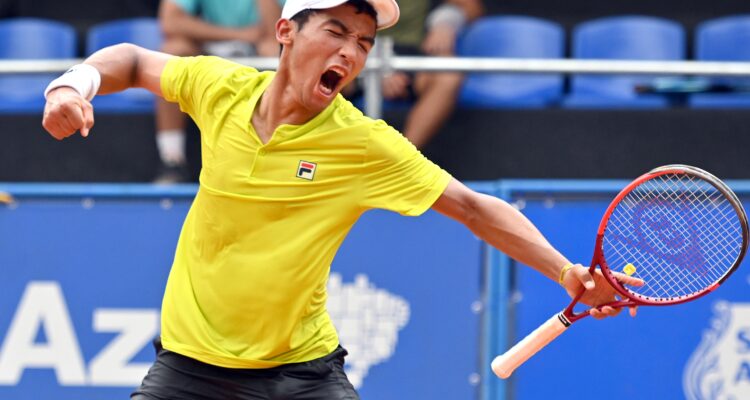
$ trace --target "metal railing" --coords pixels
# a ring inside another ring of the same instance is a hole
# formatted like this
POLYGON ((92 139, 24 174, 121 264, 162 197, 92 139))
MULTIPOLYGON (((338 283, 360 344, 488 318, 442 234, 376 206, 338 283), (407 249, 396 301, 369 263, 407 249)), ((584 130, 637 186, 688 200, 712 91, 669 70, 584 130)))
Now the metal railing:
MULTIPOLYGON (((661 75, 702 76, 743 76, 750 77, 750 62, 663 61, 607 60, 573 59, 539 59, 448 57, 428 57, 398 56, 393 53, 393 42, 386 38, 378 40, 363 70, 361 77, 364 83, 365 101, 365 113, 375 119, 381 116, 382 96, 381 85, 382 77, 389 72, 397 70, 402 71, 500 73, 599 74, 638 74, 661 75)), ((0 74, 19 73, 44 73, 63 72, 71 66, 82 62, 82 59, 62 59, 58 60, 0 60, 0 74)), ((232 59, 236 62, 262 70, 275 70, 278 66, 278 57, 249 57, 232 59)))

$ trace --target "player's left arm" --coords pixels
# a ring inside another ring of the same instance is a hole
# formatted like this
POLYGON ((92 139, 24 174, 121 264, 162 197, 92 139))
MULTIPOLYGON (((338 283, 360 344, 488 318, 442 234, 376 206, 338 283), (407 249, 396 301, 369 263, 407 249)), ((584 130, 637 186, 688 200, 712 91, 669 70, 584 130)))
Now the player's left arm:
MULTIPOLYGON (((445 191, 432 206, 434 210, 463 224, 484 241, 516 260, 533 268, 554 281, 558 281, 562 268, 570 262, 553 247, 536 227, 520 212, 502 199, 475 192, 457 180, 452 179, 445 191)), ((567 272, 563 280, 563 285, 569 295, 573 296, 584 288, 588 291, 582 299, 586 304, 596 305, 613 301, 616 294, 610 285, 606 284, 602 275, 597 272, 593 277, 587 269, 579 264, 567 272)), ((616 314, 620 311, 605 306, 602 310, 593 310, 592 315, 597 318, 616 314)))
POLYGON ((537 270, 544 275, 553 280, 557 281, 562 267, 570 262, 551 245, 536 227, 524 215, 502 199, 476 192, 468 188, 456 179, 452 179, 445 190, 432 207, 435 211, 452 218, 463 224, 479 237, 509 256, 537 270))

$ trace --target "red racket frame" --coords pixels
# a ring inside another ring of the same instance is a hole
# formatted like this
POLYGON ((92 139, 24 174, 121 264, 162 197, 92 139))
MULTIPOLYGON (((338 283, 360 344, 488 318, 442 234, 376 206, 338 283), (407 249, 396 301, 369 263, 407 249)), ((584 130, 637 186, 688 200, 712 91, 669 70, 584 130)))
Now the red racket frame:
MULTIPOLYGON (((707 172, 697 168, 685 165, 667 165, 653 170, 638 177, 620 191, 610 204, 605 212, 598 228, 594 254, 588 271, 593 275, 598 265, 603 275, 610 285, 622 296, 620 300, 601 305, 597 309, 606 306, 617 308, 646 305, 652 306, 673 305, 697 299, 713 291, 723 283, 739 266, 745 254, 748 243, 748 226, 746 214, 739 200, 733 192, 719 179, 707 172), (624 288, 611 271, 603 254, 603 239, 610 217, 621 201, 630 193, 644 182, 668 174, 684 174, 696 176, 709 183, 727 197, 739 216, 743 234, 743 244, 740 252, 734 264, 717 282, 703 290, 671 299, 656 301, 638 297, 624 288)), ((559 317, 566 326, 589 315, 588 310, 577 313, 573 310, 585 291, 581 291, 572 301, 559 317)))

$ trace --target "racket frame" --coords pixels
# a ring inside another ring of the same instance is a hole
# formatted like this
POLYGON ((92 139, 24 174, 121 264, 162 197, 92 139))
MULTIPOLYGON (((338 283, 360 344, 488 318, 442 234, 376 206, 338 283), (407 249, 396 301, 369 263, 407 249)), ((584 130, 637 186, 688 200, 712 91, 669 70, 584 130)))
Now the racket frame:
MULTIPOLYGON (((748 223, 745 211, 736 195, 720 180, 709 173, 698 168, 685 165, 667 165, 653 170, 637 178, 620 191, 607 208, 598 228, 594 252, 589 269, 590 274, 594 274, 598 265, 606 280, 622 298, 619 300, 598 306, 599 309, 606 306, 617 308, 644 305, 673 305, 696 299, 716 289, 738 268, 746 252, 748 244, 748 223), (603 253, 603 244, 604 236, 610 217, 621 201, 630 193, 644 182, 666 174, 686 174, 695 176, 709 183, 723 194, 735 210, 740 221, 742 232, 742 243, 740 251, 732 266, 714 283, 703 290, 671 299, 656 301, 644 298, 627 290, 616 278, 613 272, 609 267, 603 253)), ((565 331, 572 323, 589 315, 590 309, 577 313, 573 310, 586 290, 581 290, 563 311, 553 316, 503 354, 496 357, 491 364, 492 371, 499 377, 505 379, 511 376, 514 370, 565 331)))
MULTIPOLYGON (((746 213, 740 201, 732 190, 717 177, 699 168, 685 165, 675 164, 656 168, 638 177, 621 190, 608 206, 600 222, 597 232, 594 254, 588 271, 593 275, 598 266, 608 283, 623 297, 619 300, 601 305, 597 309, 607 306, 617 308, 646 305, 651 306, 658 306, 679 304, 699 298, 715 290, 738 268, 745 255, 748 244, 748 225, 746 213), (617 279, 608 265, 603 253, 603 244, 604 236, 610 217, 620 203, 625 197, 646 181, 668 174, 684 174, 697 177, 710 184, 725 196, 736 212, 739 218, 742 230, 742 244, 739 254, 731 267, 713 284, 699 291, 670 299, 652 300, 628 291, 617 279)), ((585 292, 580 292, 561 314, 571 323, 589 315, 589 310, 576 313, 573 309, 585 292)))
POLYGON ((684 165, 667 165, 653 170, 637 178, 623 189, 613 200, 606 211, 599 225, 595 247, 595 252, 590 272, 594 272, 595 264, 598 264, 604 276, 612 287, 625 298, 631 299, 623 304, 617 302, 608 305, 618 307, 633 305, 651 305, 656 306, 680 304, 704 296, 717 288, 738 268, 745 254, 748 244, 748 225, 746 213, 741 203, 733 191, 726 186, 721 180, 709 173, 698 168, 684 165), (609 218, 622 200, 630 193, 646 181, 668 174, 682 174, 694 176, 710 184, 724 195, 736 212, 742 229, 742 246, 734 262, 715 283, 701 290, 689 294, 667 299, 650 299, 628 291, 616 278, 612 272, 603 254, 603 241, 609 218))

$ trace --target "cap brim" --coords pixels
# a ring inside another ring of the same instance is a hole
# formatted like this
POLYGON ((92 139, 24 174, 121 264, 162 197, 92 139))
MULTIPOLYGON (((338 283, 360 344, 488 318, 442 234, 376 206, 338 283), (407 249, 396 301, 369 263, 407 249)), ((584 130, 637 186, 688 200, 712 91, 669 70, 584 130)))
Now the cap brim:
POLYGON ((397 0, 367 0, 375 9, 377 13, 377 29, 380 30, 388 28, 394 25, 398 22, 400 15, 400 10, 396 1, 397 0))

